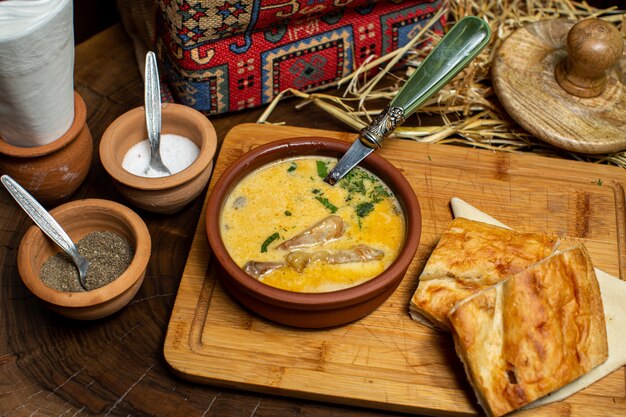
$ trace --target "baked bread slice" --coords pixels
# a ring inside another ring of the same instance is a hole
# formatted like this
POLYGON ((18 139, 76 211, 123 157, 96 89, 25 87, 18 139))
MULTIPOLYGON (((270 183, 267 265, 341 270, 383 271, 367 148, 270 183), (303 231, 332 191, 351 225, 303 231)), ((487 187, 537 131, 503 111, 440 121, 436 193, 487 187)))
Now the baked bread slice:
POLYGON ((500 283, 458 303, 449 313, 449 317, 456 350, 464 364, 468 378, 474 389, 481 405, 489 416, 500 416, 517 409, 569 383, 605 361, 608 356, 607 340, 603 306, 599 287, 592 264, 586 249, 582 245, 550 257, 500 283))
POLYGON ((449 325, 447 315, 454 305, 481 290, 495 284, 552 254, 557 242, 556 238, 544 234, 534 233, 520 233, 509 229, 459 217, 453 220, 443 234, 427 262, 419 280, 419 284, 410 302, 410 311, 412 318, 427 325, 434 326, 448 331, 449 325))

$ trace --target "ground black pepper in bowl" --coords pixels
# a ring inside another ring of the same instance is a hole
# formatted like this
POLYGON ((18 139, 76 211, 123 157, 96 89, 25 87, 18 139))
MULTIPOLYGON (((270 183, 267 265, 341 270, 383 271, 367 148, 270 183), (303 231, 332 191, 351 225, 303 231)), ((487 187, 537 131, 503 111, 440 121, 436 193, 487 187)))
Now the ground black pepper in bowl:
MULTIPOLYGON (((111 282, 121 275, 128 267, 133 259, 134 253, 132 246, 126 239, 110 231, 94 232, 88 234, 76 243, 77 250, 91 263, 86 278, 86 285, 89 290, 97 289, 111 282)), ((43 283, 49 287, 63 292, 79 292, 86 291, 80 286, 78 271, 71 259, 65 252, 59 252, 45 261, 42 265, 40 272, 40 277, 43 283)))

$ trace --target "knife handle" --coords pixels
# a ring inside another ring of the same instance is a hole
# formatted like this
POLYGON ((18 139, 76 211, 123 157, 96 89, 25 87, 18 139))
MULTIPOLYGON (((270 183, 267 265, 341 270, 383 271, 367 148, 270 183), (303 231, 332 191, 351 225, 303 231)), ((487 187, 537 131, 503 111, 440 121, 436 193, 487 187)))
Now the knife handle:
POLYGON ((437 44, 409 78, 387 107, 373 120, 371 124, 362 130, 359 136, 360 140, 367 146, 380 149, 382 141, 398 126, 420 106, 437 92, 473 60, 489 42, 491 34, 491 30, 488 24, 478 17, 468 16, 457 22, 437 44))

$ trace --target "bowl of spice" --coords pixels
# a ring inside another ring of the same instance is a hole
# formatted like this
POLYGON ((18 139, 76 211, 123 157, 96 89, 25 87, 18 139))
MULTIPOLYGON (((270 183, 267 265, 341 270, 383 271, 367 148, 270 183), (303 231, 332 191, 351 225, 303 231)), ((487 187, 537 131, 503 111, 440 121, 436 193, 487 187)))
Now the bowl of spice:
POLYGON ((79 282, 78 271, 71 259, 35 225, 29 228, 21 240, 17 256, 19 274, 27 288, 53 310, 60 314, 73 319, 84 320, 98 319, 113 314, 128 304, 135 295, 143 282, 151 250, 150 234, 143 220, 128 207, 112 201, 99 199, 88 199, 69 202, 53 209, 49 212, 76 244, 78 250, 90 263, 85 282, 86 290, 79 282))
POLYGON ((170 174, 159 173, 147 169, 150 158, 150 149, 144 107, 135 108, 118 117, 104 132, 99 147, 100 158, 104 168, 112 178, 116 187, 130 203, 142 209, 158 213, 169 214, 177 212, 200 195, 209 180, 213 166, 213 159, 217 146, 217 135, 211 122, 201 113, 187 106, 165 102, 162 106, 162 121, 160 151, 163 162, 170 169, 170 174))

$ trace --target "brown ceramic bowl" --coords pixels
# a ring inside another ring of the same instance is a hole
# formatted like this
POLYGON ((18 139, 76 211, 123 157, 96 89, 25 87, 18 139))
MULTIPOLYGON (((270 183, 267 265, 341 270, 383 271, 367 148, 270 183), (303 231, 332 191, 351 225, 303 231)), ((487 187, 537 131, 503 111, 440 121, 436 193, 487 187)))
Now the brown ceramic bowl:
POLYGON ((34 147, 20 147, 12 145, 0 139, 0 173, 8 174, 25 188, 40 202, 45 205, 53 205, 68 199, 84 181, 90 168, 93 152, 93 143, 91 134, 86 122, 86 106, 81 96, 74 92, 74 118, 72 124, 66 133, 58 139, 48 144, 34 147))
POLYGON ((199 112, 189 107, 177 104, 165 103, 162 107, 162 134, 176 134, 189 138, 200 148, 199 155, 191 165, 182 171, 172 175, 156 178, 142 177, 128 172, 122 165, 124 157, 130 148, 137 143, 147 139, 147 132, 144 107, 138 107, 123 114, 114 121, 103 134, 99 149, 101 162, 108 173, 113 179, 116 187, 128 201, 139 208, 158 213, 170 214, 178 211, 192 201, 202 192, 210 177, 217 145, 216 132, 211 122, 199 112))
POLYGON ((111 283, 93 290, 81 292, 63 292, 46 286, 39 277, 39 272, 43 263, 50 257, 61 251, 36 225, 31 226, 22 238, 18 251, 18 269, 23 282, 33 294, 39 298, 49 307, 60 314, 73 319, 86 320, 98 319, 114 313, 124 307, 135 295, 143 282, 151 250, 151 239, 147 227, 141 218, 128 207, 111 201, 99 199, 88 199, 69 202, 50 210, 51 214, 75 242, 91 232, 100 231, 111 231, 128 240, 134 248, 134 257, 126 271, 111 283))
POLYGON ((407 236, 396 260, 384 272, 368 281, 356 286, 332 292, 316 293, 305 293, 293 292, 269 286, 249 276, 230 257, 221 239, 219 223, 223 205, 234 186, 245 176, 254 170, 272 161, 300 155, 315 155, 340 157, 348 150, 349 143, 326 138, 313 137, 280 140, 259 147, 243 155, 225 171, 216 183, 209 197, 206 214, 206 229, 210 246, 219 267, 219 277, 225 288, 242 304, 260 315, 274 321, 296 327, 319 328, 341 325, 363 317, 377 308, 393 293, 403 278, 415 254, 420 239, 421 227, 421 215, 418 201, 410 184, 396 168, 379 155, 372 153, 360 165, 378 175, 394 192, 403 208, 406 218, 407 236))

